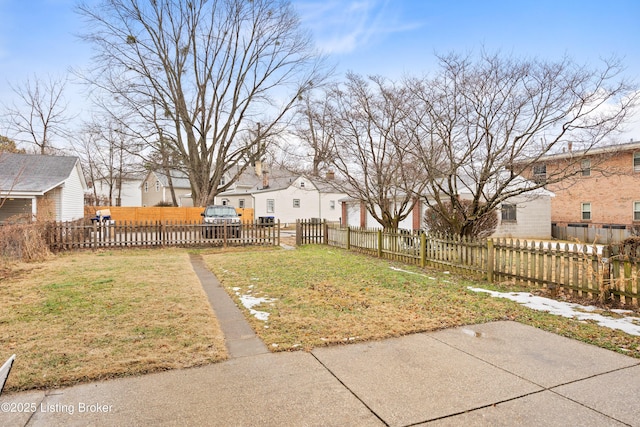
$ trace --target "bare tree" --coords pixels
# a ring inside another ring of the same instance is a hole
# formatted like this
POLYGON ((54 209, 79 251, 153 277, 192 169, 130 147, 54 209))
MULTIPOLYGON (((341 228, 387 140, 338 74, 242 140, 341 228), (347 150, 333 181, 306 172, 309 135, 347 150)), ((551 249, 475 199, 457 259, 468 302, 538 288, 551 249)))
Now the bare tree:
POLYGON ((49 76, 45 81, 36 77, 26 80, 23 84, 10 87, 17 96, 17 101, 10 106, 5 106, 8 119, 8 127, 15 135, 15 139, 21 142, 35 145, 36 151, 42 154, 49 154, 55 150, 53 144, 56 137, 64 137, 68 136, 67 126, 72 118, 67 112, 67 104, 64 98, 64 94, 67 82, 66 77, 62 78, 49 76))
POLYGON ((201 206, 210 203, 218 192, 226 190, 236 178, 219 185, 226 171, 243 171, 265 148, 264 143, 279 133, 298 97, 322 79, 320 61, 314 52, 310 37, 300 29, 299 20, 287 0, 196 0, 188 1, 166 0, 103 0, 97 8, 82 3, 78 10, 90 23, 90 32, 85 38, 94 45, 97 51, 95 72, 86 78, 111 96, 119 108, 118 115, 126 117, 129 133, 142 135, 146 133, 144 140, 152 146, 160 142, 169 144, 190 178, 194 203, 201 206))
POLYGON ((136 150, 137 145, 130 141, 126 134, 120 130, 117 124, 109 121, 96 121, 86 125, 84 131, 76 139, 75 146, 76 152, 83 160, 84 173, 88 181, 92 183, 93 199, 98 203, 106 202, 110 206, 121 206, 122 190, 123 182, 142 169, 139 159, 133 154, 136 150), (102 197, 98 192, 98 186, 106 185, 106 197, 102 197))
POLYGON ((408 92, 403 86, 391 83, 380 77, 371 77, 367 79, 354 74, 348 74, 344 85, 334 87, 327 95, 332 104, 332 116, 327 133, 332 135, 333 144, 332 165, 347 182, 341 189, 351 197, 362 202, 368 211, 383 227, 396 229, 401 221, 409 215, 415 203, 414 192, 420 194, 425 184, 415 158, 410 148, 417 143, 413 139, 417 131, 408 128, 407 113, 408 92))
POLYGON ((333 161, 333 152, 334 140, 330 123, 331 120, 334 115, 332 104, 328 98, 314 98, 311 96, 305 96, 302 102, 298 107, 297 111, 298 115, 298 121, 294 124, 293 133, 298 142, 302 143, 295 147, 297 152, 292 153, 292 156, 298 160, 297 165, 304 164, 311 158, 310 163, 310 174, 316 177, 320 177, 321 173, 330 169, 333 161))
POLYGON ((412 79, 408 81, 417 102, 412 117, 420 131, 419 143, 413 148, 428 174, 428 184, 424 199, 433 212, 438 213, 462 235, 471 235, 477 221, 509 198, 535 190, 581 172, 581 158, 576 156, 566 167, 544 175, 544 179, 527 180, 523 179, 533 167, 543 168, 543 156, 563 150, 569 143, 587 152, 613 137, 638 101, 637 89, 620 77, 620 63, 607 61, 602 69, 589 69, 578 66, 567 59, 557 62, 518 59, 483 53, 475 63, 471 57, 453 54, 439 57, 441 69, 433 78, 412 79), (464 199, 472 201, 470 206, 463 206, 464 199))

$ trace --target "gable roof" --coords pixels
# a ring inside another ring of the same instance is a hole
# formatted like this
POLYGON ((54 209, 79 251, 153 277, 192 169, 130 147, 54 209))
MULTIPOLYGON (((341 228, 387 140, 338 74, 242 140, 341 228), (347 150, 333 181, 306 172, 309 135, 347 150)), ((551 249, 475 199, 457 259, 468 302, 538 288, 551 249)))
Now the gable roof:
MULTIPOLYGON (((78 157, 6 153, 0 153, 0 193, 32 193, 36 195, 41 195, 62 184, 71 174, 79 161, 78 157)), ((81 180, 85 179, 79 171, 81 180)))
MULTIPOLYGON (((169 173, 171 177, 173 186, 174 188, 191 189, 190 181, 186 173, 175 169, 171 169, 169 173)), ((167 174, 161 171, 151 171, 156 177, 163 187, 169 187, 169 180, 167 174)))

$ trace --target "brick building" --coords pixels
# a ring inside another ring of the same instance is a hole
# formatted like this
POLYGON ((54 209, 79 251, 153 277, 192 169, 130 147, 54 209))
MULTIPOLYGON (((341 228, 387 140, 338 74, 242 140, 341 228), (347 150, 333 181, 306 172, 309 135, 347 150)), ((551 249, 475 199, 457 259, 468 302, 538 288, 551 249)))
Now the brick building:
POLYGON ((542 157, 539 163, 531 168, 529 178, 536 180, 549 180, 546 188, 556 194, 551 203, 551 222, 559 226, 587 227, 617 229, 630 229, 635 226, 640 226, 640 142, 631 142, 624 144, 604 147, 587 151, 572 151, 570 145, 563 153, 542 157), (559 182, 553 182, 555 178, 563 174, 569 174, 567 178, 559 182))

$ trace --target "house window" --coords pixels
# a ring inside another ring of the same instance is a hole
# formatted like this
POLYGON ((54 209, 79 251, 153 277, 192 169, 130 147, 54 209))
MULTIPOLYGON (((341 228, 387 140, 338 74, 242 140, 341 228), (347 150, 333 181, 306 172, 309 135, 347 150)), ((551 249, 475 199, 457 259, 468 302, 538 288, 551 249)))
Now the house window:
POLYGON ((293 199, 293 208, 300 208, 300 199, 293 199))
POLYGON ((147 181, 145 181, 144 184, 144 192, 147 193, 148 191, 149 186, 147 181))
POLYGON ((533 166, 533 180, 538 183, 544 182, 546 179, 546 164, 537 164, 533 166))
POLYGON ((640 221, 640 202, 634 202, 634 211, 633 216, 634 214, 633 220, 636 221, 640 221))
POLYGON ((223 206, 227 206, 229 204, 229 200, 227 199, 222 199, 222 204, 223 206))
POLYGON ((302 181, 300 183, 300 188, 305 188, 305 183, 306 182, 302 181))
POLYGON ((160 182, 157 180, 155 184, 155 188, 156 192, 159 192, 160 188, 160 182))
POLYGON ((330 208, 331 210, 335 210, 336 206, 336 204, 335 200, 330 200, 330 208))
POLYGON ((582 220, 587 221, 591 220, 592 215, 591 214, 591 203, 582 203, 581 206, 581 216, 582 220))
POLYGON ((267 213, 274 213, 275 211, 275 200, 273 199, 267 199, 267 204, 266 209, 267 213))
POLYGON ((517 218, 517 212, 516 205, 514 204, 509 204, 503 203, 501 207, 501 216, 502 222, 516 222, 517 218))
POLYGON ((589 158, 584 160, 582 160, 581 165, 582 172, 582 176, 590 176, 591 163, 589 158))
POLYGON ((546 164, 537 164, 533 166, 533 172, 534 176, 545 176, 546 178, 546 164))
POLYGON ((245 199, 239 199, 239 208, 244 209, 245 207, 245 199))
POLYGON ((634 172, 640 172, 640 152, 637 152, 633 154, 633 164, 634 172))

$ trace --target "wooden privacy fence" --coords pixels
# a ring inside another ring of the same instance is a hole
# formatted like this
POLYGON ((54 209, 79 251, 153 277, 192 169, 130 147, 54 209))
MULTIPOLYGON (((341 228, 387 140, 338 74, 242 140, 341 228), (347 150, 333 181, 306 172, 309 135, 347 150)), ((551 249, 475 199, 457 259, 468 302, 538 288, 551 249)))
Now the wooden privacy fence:
POLYGON ((135 222, 129 221, 112 221, 87 225, 83 221, 50 223, 44 236, 51 250, 56 251, 91 248, 146 247, 181 246, 240 245, 279 245, 280 239, 279 220, 275 226, 266 226, 255 222, 251 223, 235 224, 204 224, 200 222, 156 221, 135 222))
MULTIPOLYGON (((102 210, 106 209, 110 210, 112 219, 119 221, 142 222, 170 221, 181 222, 196 222, 201 221, 201 214, 206 209, 203 207, 129 207, 107 206, 103 207, 93 206, 85 206, 85 218, 94 217, 97 210, 102 210)), ((254 220, 254 210, 249 208, 244 209, 240 208, 235 208, 243 222, 252 223, 254 220)))
POLYGON ((631 255, 629 248, 621 248, 611 253, 606 249, 600 253, 593 247, 586 245, 523 241, 511 239, 476 240, 428 234, 421 231, 369 229, 337 226, 298 220, 296 236, 298 244, 313 243, 326 244, 424 267, 432 267, 470 274, 484 278, 491 282, 503 282, 508 281, 523 285, 545 287, 552 290, 563 289, 580 297, 597 298, 603 301, 612 299, 624 304, 639 306, 640 291, 639 287, 640 259, 631 255))

